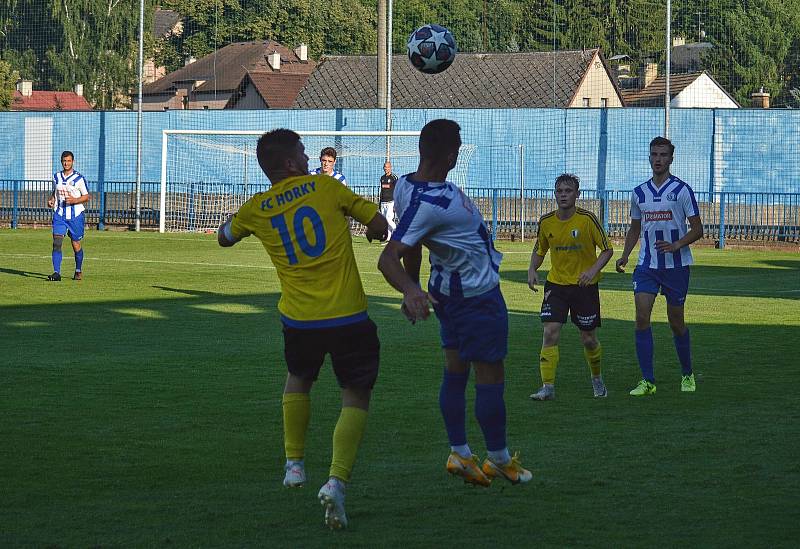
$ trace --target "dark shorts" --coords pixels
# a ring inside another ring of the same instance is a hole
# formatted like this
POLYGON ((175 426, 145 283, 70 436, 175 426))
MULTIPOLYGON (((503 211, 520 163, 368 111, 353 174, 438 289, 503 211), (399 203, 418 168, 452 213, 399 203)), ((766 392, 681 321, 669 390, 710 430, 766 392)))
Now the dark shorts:
POLYGON ((79 215, 70 219, 67 219, 63 216, 53 212, 52 221, 52 234, 57 235, 68 235, 74 241, 80 241, 84 237, 85 225, 85 212, 79 215))
POLYGON ((562 285, 546 282, 544 288, 544 298, 542 303, 540 315, 542 322, 551 322, 566 323, 569 314, 573 322, 580 330, 589 331, 601 326, 599 288, 597 284, 582 287, 577 285, 562 285))
POLYGON ((284 325, 284 353, 289 373, 303 379, 316 380, 325 358, 326 354, 330 354, 334 373, 341 388, 372 388, 376 381, 378 372, 380 344, 377 335, 377 327, 369 318, 356 323, 340 326, 324 328, 300 329, 284 325))
POLYGON ((439 302, 433 306, 440 323, 440 333, 443 348, 458 350, 460 359, 466 362, 477 362, 492 363, 502 361, 507 353, 508 325, 508 312, 499 286, 481 295, 465 298, 453 298, 431 290, 431 294, 439 302))
POLYGON ((675 306, 683 306, 687 297, 690 275, 689 266, 679 267, 668 269, 659 269, 637 266, 634 271, 632 279, 634 293, 648 293, 656 295, 660 292, 665 297, 668 304, 675 306))

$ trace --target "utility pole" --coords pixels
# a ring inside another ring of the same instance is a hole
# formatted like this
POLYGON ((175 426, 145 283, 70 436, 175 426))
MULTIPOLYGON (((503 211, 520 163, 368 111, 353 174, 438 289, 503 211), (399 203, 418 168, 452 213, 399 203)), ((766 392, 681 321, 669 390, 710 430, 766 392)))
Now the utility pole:
POLYGON ((377 108, 386 109, 387 91, 387 0, 378 0, 377 13, 377 93, 377 108))

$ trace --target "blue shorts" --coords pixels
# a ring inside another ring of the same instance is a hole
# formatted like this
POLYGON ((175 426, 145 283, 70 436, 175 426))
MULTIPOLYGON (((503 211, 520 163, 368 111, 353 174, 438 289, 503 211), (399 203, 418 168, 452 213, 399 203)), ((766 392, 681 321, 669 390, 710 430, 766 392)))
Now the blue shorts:
POLYGON ((440 332, 443 349, 458 349, 460 359, 466 362, 481 362, 490 363, 502 361, 507 354, 508 324, 508 312, 499 285, 493 289, 481 295, 467 298, 453 298, 431 290, 431 295, 439 302, 433 306, 440 323, 440 332))
POLYGON ((63 216, 54 212, 52 220, 52 234, 57 235, 69 235, 72 241, 80 241, 84 237, 85 221, 85 214, 83 213, 71 219, 67 219, 63 216))
POLYGON ((648 293, 657 295, 659 292, 666 297, 667 303, 674 306, 683 306, 687 297, 690 275, 689 266, 679 267, 668 269, 657 269, 645 267, 640 265, 635 268, 632 279, 634 293, 648 293))

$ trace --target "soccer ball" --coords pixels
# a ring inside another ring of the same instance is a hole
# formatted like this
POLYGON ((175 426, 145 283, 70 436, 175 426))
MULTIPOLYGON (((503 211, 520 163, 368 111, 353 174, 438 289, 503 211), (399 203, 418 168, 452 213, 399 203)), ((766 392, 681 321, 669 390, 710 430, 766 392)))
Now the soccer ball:
POLYGON ((454 60, 457 50, 456 44, 452 34, 447 28, 434 24, 429 24, 419 28, 412 33, 407 41, 408 56, 411 63, 417 70, 427 74, 437 74, 448 68, 454 60))

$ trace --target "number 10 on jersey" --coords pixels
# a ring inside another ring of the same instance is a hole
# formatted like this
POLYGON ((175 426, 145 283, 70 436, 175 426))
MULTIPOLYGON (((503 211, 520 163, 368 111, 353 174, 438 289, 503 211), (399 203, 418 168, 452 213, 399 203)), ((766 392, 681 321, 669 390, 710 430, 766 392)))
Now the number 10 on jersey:
POLYGON ((271 218, 271 226, 278 231, 290 265, 298 264, 298 259, 294 244, 295 240, 303 254, 313 258, 320 256, 325 249, 326 241, 326 236, 320 215, 311 206, 302 206, 295 211, 292 221, 293 238, 283 213, 271 218), (314 245, 310 243, 305 231, 305 219, 310 220, 314 235, 314 245))

